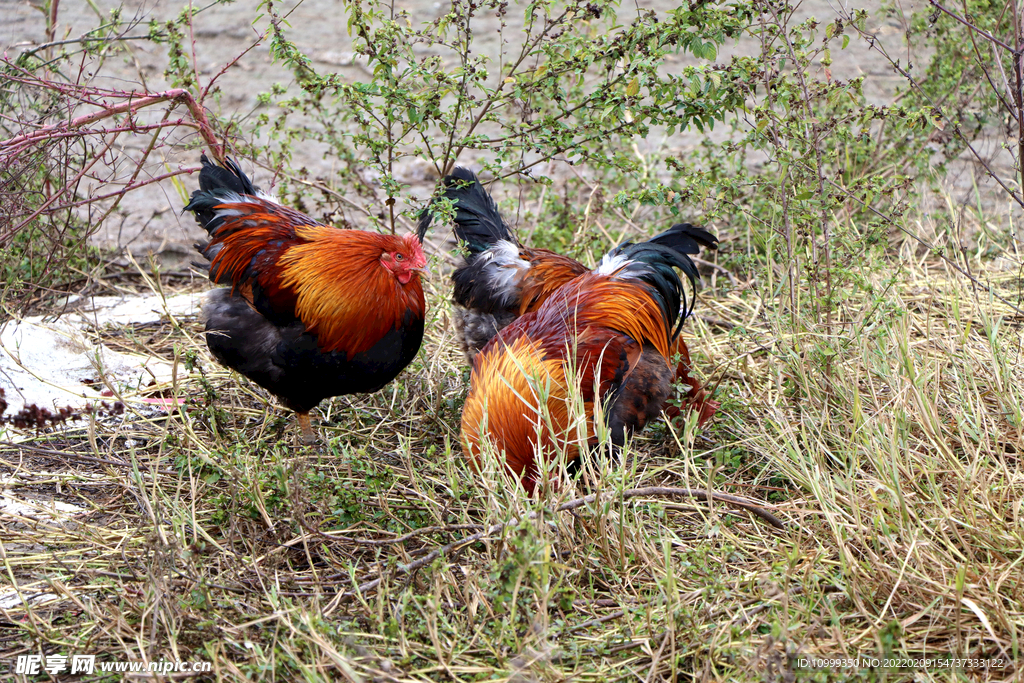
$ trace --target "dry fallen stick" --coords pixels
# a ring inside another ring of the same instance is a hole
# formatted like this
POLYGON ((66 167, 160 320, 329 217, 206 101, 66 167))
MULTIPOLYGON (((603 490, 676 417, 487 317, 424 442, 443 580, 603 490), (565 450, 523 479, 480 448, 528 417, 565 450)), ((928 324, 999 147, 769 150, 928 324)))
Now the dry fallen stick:
MULTIPOLYGON (((400 544, 426 534, 432 533, 483 529, 482 525, 476 524, 459 524, 441 525, 419 528, 403 535, 387 539, 372 539, 346 538, 346 535, 358 532, 352 529, 346 529, 325 532, 307 523, 302 519, 296 519, 299 523, 308 533, 304 535, 295 537, 281 544, 271 552, 281 550, 292 547, 306 541, 318 538, 334 541, 343 540, 366 546, 386 546, 400 544)), ((325 579, 333 579, 348 575, 343 573, 326 576, 325 579)))
MULTIPOLYGON (((636 489, 630 489, 617 494, 593 494, 566 502, 554 509, 554 513, 574 510, 600 500, 628 500, 641 497, 684 497, 705 501, 710 500, 729 503, 751 512, 778 529, 785 529, 784 523, 765 509, 739 497, 702 490, 670 487, 647 487, 636 489)), ((496 524, 485 530, 446 545, 410 563, 396 567, 395 572, 401 574, 409 574, 431 563, 439 557, 465 546, 482 540, 500 532, 505 528, 520 523, 518 518, 504 523, 496 524)), ((382 577, 361 584, 353 591, 339 592, 325 612, 332 611, 341 600, 376 588, 381 583, 382 577)), ((535 517, 535 513, 530 513, 529 518, 535 517)))

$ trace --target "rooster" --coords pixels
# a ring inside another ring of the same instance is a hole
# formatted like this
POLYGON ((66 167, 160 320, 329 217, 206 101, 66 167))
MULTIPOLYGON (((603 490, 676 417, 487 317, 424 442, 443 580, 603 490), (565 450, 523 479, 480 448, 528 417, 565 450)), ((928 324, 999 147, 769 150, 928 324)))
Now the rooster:
MULTIPOLYGON (((496 204, 471 171, 458 167, 442 180, 441 197, 454 203, 454 234, 468 248, 468 256, 453 274, 454 321, 462 350, 470 364, 482 348, 502 329, 520 316, 536 310, 549 296, 563 285, 588 271, 584 265, 573 259, 545 249, 524 247, 520 245, 499 212, 496 204)), ((680 359, 676 369, 676 380, 689 387, 685 403, 698 412, 698 423, 703 425, 714 415, 718 403, 708 398, 702 384, 690 374, 691 362, 688 349, 683 338, 678 336, 670 354, 680 359)), ((650 244, 663 244, 683 254, 697 255, 701 248, 716 249, 718 241, 714 234, 684 222, 649 240, 650 244)), ((422 240, 433 219, 429 208, 420 215, 419 235, 422 240)), ((671 405, 667 410, 671 418, 680 411, 671 405)))
POLYGON ((392 380, 409 364, 419 350, 424 332, 425 302, 419 274, 427 266, 420 239, 414 234, 398 236, 330 227, 285 206, 258 191, 234 160, 217 167, 203 154, 199 185, 187 207, 211 238, 195 247, 209 262, 207 269, 211 282, 230 286, 211 290, 202 308, 208 347, 218 361, 264 387, 297 415, 304 443, 316 441, 308 413, 325 398, 347 394, 376 392, 392 380))
POLYGON ((539 452, 565 452, 571 462, 580 456, 574 443, 577 427, 571 414, 570 388, 576 383, 582 396, 588 442, 592 447, 597 441, 596 407, 601 406, 612 443, 621 448, 628 434, 640 430, 662 410, 670 394, 675 371, 669 359, 684 319, 690 312, 682 282, 674 268, 679 268, 695 284, 697 269, 688 255, 665 245, 686 232, 681 226, 675 226, 650 242, 623 245, 608 253, 596 269, 578 276, 556 290, 533 311, 520 316, 497 334, 475 357, 462 417, 462 438, 465 451, 475 466, 480 467, 482 437, 487 436, 509 471, 519 477, 526 491, 534 493, 540 474, 536 459, 539 452))

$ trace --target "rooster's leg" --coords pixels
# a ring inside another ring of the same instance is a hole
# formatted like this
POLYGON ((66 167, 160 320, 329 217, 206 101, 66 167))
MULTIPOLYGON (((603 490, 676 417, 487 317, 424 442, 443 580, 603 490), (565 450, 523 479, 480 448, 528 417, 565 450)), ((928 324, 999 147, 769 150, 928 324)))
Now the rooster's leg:
POLYGON ((301 440, 304 444, 308 445, 316 443, 317 439, 316 435, 312 427, 308 410, 307 412, 296 412, 297 419, 302 432, 301 440))

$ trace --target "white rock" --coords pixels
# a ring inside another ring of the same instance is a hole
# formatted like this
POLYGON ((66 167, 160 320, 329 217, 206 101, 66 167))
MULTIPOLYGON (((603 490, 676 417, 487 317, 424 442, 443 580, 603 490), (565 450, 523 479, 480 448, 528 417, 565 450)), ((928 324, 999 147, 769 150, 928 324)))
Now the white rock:
POLYGON ((0 594, 0 609, 9 610, 22 605, 37 605, 56 601, 60 600, 60 596, 52 593, 39 593, 28 591, 21 594, 12 591, 4 594, 0 594))
MULTIPOLYGON (((92 342, 84 334, 85 330, 120 324, 156 322, 167 316, 184 316, 196 311, 199 294, 185 294, 165 300, 155 295, 144 297, 94 297, 84 302, 75 297, 67 303, 75 309, 55 320, 50 316, 39 316, 7 321, 0 326, 0 387, 8 404, 6 416, 10 417, 27 406, 36 405, 54 412, 67 405, 77 412, 91 404, 118 400, 111 396, 107 385, 113 386, 124 399, 131 400, 138 391, 155 383, 168 382, 172 380, 173 364, 165 360, 151 356, 125 354, 92 342)), ((178 374, 184 377, 184 367, 179 365, 178 374)))
POLYGON ((59 501, 38 501, 30 499, 19 499, 9 491, 5 491, 0 494, 0 517, 20 517, 49 522, 65 522, 67 516, 72 516, 84 513, 87 509, 59 501))

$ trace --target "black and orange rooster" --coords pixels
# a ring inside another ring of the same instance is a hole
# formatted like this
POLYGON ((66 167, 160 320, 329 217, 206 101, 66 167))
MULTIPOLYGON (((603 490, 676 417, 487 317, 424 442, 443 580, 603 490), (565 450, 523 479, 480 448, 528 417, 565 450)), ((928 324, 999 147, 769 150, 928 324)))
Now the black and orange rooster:
POLYGON ((534 493, 540 474, 536 460, 539 449, 549 454, 564 451, 571 462, 580 456, 574 442, 579 428, 570 412, 570 388, 576 383, 582 396, 588 442, 595 445, 599 405, 613 444, 620 447, 628 434, 641 429, 662 410, 671 392, 675 371, 671 363, 671 353, 684 319, 690 312, 682 282, 674 268, 680 268, 694 285, 699 274, 689 256, 667 245, 686 237, 686 228, 679 224, 647 243, 625 244, 608 253, 594 271, 578 276, 558 289, 533 311, 524 314, 499 332, 476 356, 462 416, 462 438, 465 452, 477 468, 481 462, 481 442, 485 435, 529 493, 534 493))
POLYGON ((212 290, 203 306, 207 344, 217 360, 268 390, 297 415, 305 443, 316 441, 308 413, 326 397, 377 391, 397 376, 412 360, 420 348, 424 330, 425 302, 419 274, 427 265, 420 241, 415 234, 399 236, 325 226, 259 192, 234 161, 218 167, 203 154, 199 185, 187 207, 210 236, 210 241, 195 246, 207 260, 210 281, 231 286, 212 290))
MULTIPOLYGON (((468 362, 503 328, 522 315, 537 310, 552 293, 571 280, 589 271, 584 265, 573 259, 548 250, 521 246, 500 214, 494 201, 471 171, 457 166, 452 174, 443 178, 440 196, 455 203, 454 231, 457 238, 466 244, 469 254, 453 274, 455 311, 454 320, 459 340, 468 362)), ((719 404, 709 398, 700 382, 690 375, 691 362, 688 349, 682 337, 677 337, 670 355, 680 357, 676 370, 676 379, 689 387, 685 405, 698 412, 698 423, 704 425, 714 414, 719 404)), ((684 223, 648 240, 650 244, 663 244, 683 254, 697 255, 701 248, 717 249, 718 239, 704 229, 684 223)), ((418 234, 422 240, 432 220, 430 210, 422 212, 418 234)), ((679 414, 677 409, 669 407, 670 418, 679 414)))

